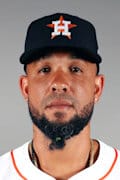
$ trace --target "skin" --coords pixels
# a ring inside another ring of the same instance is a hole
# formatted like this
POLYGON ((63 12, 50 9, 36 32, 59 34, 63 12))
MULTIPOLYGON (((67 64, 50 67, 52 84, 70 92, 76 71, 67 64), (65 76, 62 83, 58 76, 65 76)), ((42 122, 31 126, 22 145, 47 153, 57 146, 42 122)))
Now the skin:
MULTIPOLYGON (((22 75, 20 78, 20 85, 21 91, 26 101, 30 100, 29 101, 32 106, 38 111, 40 115, 45 115, 50 121, 54 121, 67 122, 75 115, 79 115, 84 106, 92 102, 95 104, 99 99, 102 93, 103 88, 104 84, 104 76, 95 74, 97 71, 96 64, 80 59, 73 57, 68 53, 56 52, 37 61, 35 61, 27 65, 26 75, 22 75)), ((34 124, 33 127, 33 141, 34 147, 40 163, 40 168, 45 172, 56 178, 58 180, 66 180, 70 177, 79 172, 85 168, 88 160, 90 149, 90 122, 78 135, 66 141, 66 146, 61 150, 56 150, 52 151, 48 148, 50 141, 34 124)), ((99 144, 95 140, 93 141, 94 147, 94 161, 96 160, 98 155, 99 149, 99 144)))

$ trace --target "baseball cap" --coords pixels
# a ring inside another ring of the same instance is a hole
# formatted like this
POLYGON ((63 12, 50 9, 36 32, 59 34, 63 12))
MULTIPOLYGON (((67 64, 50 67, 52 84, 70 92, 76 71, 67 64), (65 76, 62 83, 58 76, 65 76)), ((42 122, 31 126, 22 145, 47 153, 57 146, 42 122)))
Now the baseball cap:
POLYGON ((23 64, 28 64, 35 60, 39 59, 42 54, 46 52, 48 50, 50 51, 59 49, 70 50, 74 50, 80 57, 93 63, 99 64, 102 60, 99 54, 98 53, 98 46, 95 27, 88 21, 72 15, 63 13, 55 13, 57 14, 48 15, 34 21, 29 25, 26 36, 24 52, 23 53, 20 57, 20 62, 23 64))

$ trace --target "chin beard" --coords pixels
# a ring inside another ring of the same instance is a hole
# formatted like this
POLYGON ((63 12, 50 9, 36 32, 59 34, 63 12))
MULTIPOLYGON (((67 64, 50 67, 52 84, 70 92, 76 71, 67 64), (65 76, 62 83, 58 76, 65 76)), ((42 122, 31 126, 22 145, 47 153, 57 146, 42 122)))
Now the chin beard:
POLYGON ((28 104, 30 117, 31 117, 33 124, 37 126, 39 130, 43 132, 45 136, 51 140, 49 147, 50 150, 59 149, 63 149, 65 145, 65 141, 69 139, 74 136, 79 134, 89 122, 93 113, 94 105, 93 101, 92 103, 87 104, 81 111, 80 115, 76 115, 67 122, 62 123, 58 121, 59 122, 54 121, 56 122, 49 121, 49 120, 45 115, 41 116, 37 110, 29 103, 28 104))

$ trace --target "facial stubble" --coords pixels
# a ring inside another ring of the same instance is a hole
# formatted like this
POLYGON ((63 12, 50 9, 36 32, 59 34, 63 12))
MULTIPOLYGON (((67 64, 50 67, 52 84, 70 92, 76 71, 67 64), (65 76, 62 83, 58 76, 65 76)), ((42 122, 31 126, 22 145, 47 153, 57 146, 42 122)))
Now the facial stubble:
MULTIPOLYGON (((63 149, 66 143, 66 139, 67 140, 77 135, 86 127, 90 120, 93 113, 94 105, 93 101, 89 103, 82 108, 79 115, 74 115, 70 120, 66 122, 54 121, 49 121, 49 119, 44 115, 40 115, 37 109, 31 105, 30 101, 28 104, 29 112, 31 119, 34 125, 38 127, 38 128, 47 138, 51 140, 49 147, 50 150, 59 149, 63 149)), ((57 113, 58 117, 60 117, 60 113, 58 111, 57 113)))

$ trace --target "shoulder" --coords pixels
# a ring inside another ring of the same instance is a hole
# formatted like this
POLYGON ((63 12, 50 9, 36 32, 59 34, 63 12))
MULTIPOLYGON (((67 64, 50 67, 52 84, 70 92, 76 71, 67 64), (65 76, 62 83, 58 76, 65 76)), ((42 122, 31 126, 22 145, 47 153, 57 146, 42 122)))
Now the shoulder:
POLYGON ((115 147, 113 147, 101 141, 98 141, 100 145, 100 151, 101 155, 107 155, 107 157, 109 157, 114 154, 118 157, 120 156, 120 150, 115 147))
POLYGON ((119 177, 120 179, 120 151, 116 148, 110 146, 100 141, 99 140, 100 146, 100 151, 98 160, 101 165, 101 167, 103 167, 104 172, 104 176, 102 177, 106 178, 109 177, 114 179, 119 177))
POLYGON ((5 154, 1 156, 0 157, 0 180, 8 179, 12 180, 13 178, 17 176, 17 174, 15 170, 15 165, 14 152, 18 153, 16 154, 23 153, 23 155, 26 148, 27 150, 26 146, 27 148, 28 143, 25 144, 20 147, 15 149, 16 150, 10 150, 12 151, 8 152, 5 154))
POLYGON ((5 163, 8 167, 9 166, 8 163, 10 159, 10 152, 9 152, 5 154, 0 157, 0 170, 4 165, 5 163))
POLYGON ((9 162, 10 161, 12 157, 13 151, 17 153, 19 153, 25 151, 27 149, 29 142, 26 143, 19 147, 6 153, 1 156, 0 157, 0 167, 2 163, 3 162, 9 162))
POLYGON ((103 157, 101 158, 105 157, 107 161, 108 159, 109 163, 111 159, 112 161, 114 158, 114 161, 118 162, 116 161, 120 162, 120 150, 118 150, 118 149, 107 144, 101 141, 99 141, 100 146, 100 150, 99 157, 103 157))

